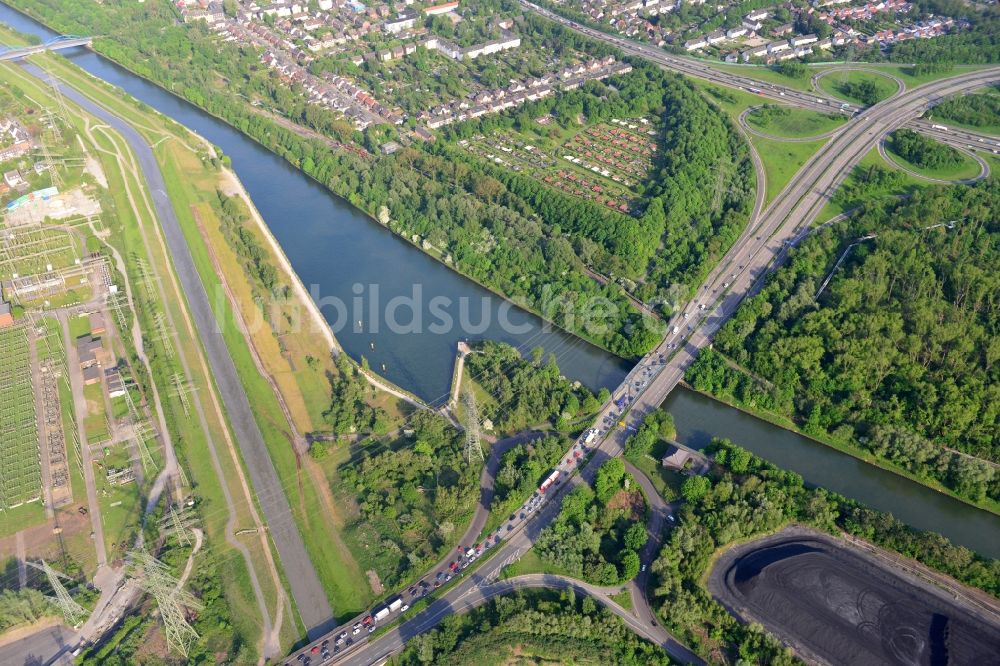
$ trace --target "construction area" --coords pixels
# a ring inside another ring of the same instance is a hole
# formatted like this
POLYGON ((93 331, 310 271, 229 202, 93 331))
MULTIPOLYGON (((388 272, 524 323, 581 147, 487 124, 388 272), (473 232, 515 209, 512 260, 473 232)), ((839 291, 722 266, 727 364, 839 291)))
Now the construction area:
POLYGON ((709 590, 731 612, 745 622, 758 622, 789 645, 807 662, 860 666, 882 664, 991 664, 1000 656, 1000 609, 994 600, 951 582, 952 589, 943 589, 944 582, 912 567, 905 571, 870 551, 806 528, 791 527, 771 536, 735 547, 720 557, 710 576, 709 590))

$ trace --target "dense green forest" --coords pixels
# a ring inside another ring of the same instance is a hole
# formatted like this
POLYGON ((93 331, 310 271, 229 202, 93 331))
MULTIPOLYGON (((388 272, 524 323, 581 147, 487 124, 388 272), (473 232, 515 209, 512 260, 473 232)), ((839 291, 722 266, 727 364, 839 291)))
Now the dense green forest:
POLYGON ((795 659, 756 624, 741 624, 710 596, 702 582, 715 552, 722 547, 773 531, 791 522, 806 524, 835 535, 843 531, 909 557, 992 594, 1000 593, 1000 561, 984 559, 966 548, 955 546, 938 534, 913 530, 887 514, 878 512, 821 489, 807 489, 798 475, 780 469, 725 440, 715 440, 709 448, 717 466, 709 477, 704 477, 703 493, 689 497, 678 513, 678 520, 652 569, 656 577, 655 606, 662 621, 701 655, 724 656, 731 663, 790 664, 795 659))
POLYGON ((807 433, 830 438, 843 445, 860 447, 923 478, 934 479, 972 500, 1000 499, 1000 478, 992 464, 1000 460, 1000 330, 997 296, 1000 292, 1000 230, 995 212, 1000 208, 1000 193, 994 179, 977 185, 923 190, 903 202, 891 200, 870 205, 853 219, 814 233, 793 252, 791 262, 770 278, 760 294, 746 302, 718 334, 714 347, 747 371, 736 370, 715 351, 703 351, 686 376, 695 387, 795 419, 807 433), (819 286, 849 245, 870 234, 850 251, 819 298, 819 286))
POLYGON ((478 500, 480 465, 470 465, 464 458, 463 438, 441 415, 419 410, 410 417, 411 433, 387 445, 366 447, 338 470, 343 487, 358 497, 360 516, 348 525, 345 534, 348 540, 374 564, 383 584, 390 589, 401 584, 409 575, 425 571, 465 526, 478 500))
POLYGON ((438 627, 411 640, 397 662, 402 665, 437 664, 461 666, 524 663, 618 664, 624 666, 666 666, 672 662, 661 648, 638 638, 620 619, 602 608, 590 597, 577 598, 572 589, 558 594, 551 592, 522 592, 496 598, 467 613, 447 615, 438 627))
POLYGON ((540 348, 534 349, 531 359, 522 358, 518 350, 507 344, 489 341, 476 345, 472 353, 466 355, 465 365, 470 375, 496 402, 482 405, 479 413, 493 421, 496 430, 501 433, 512 433, 533 427, 552 425, 560 430, 569 430, 578 419, 595 413, 603 402, 585 387, 562 377, 553 354, 543 363, 544 351, 540 348))
POLYGON ((935 170, 956 166, 962 163, 962 156, 952 147, 938 142, 914 131, 905 128, 897 130, 890 135, 889 144, 892 150, 910 163, 923 168, 935 170))
POLYGON ((648 537, 645 522, 646 506, 644 496, 632 477, 626 471, 622 459, 614 458, 604 463, 598 471, 593 488, 583 485, 573 490, 563 501, 561 512, 555 521, 543 530, 534 546, 541 557, 569 575, 600 585, 611 585, 631 580, 639 573, 641 562, 638 554, 648 537))
POLYGON ((934 107, 926 115, 930 118, 955 122, 974 127, 1000 127, 1000 92, 995 87, 986 93, 978 93, 949 98, 934 107))
MULTIPOLYGON (((645 188, 645 211, 638 220, 574 200, 512 174, 495 173, 469 154, 458 155, 447 141, 417 146, 391 156, 365 157, 299 135, 277 124, 262 111, 272 111, 340 141, 373 145, 331 112, 304 103, 299 90, 284 83, 259 62, 256 51, 219 41, 201 24, 178 25, 173 9, 164 3, 108 2, 101 6, 84 0, 17 0, 13 2, 65 33, 106 35, 95 42, 95 49, 234 125, 374 217, 386 217, 393 231, 437 249, 455 268, 543 316, 623 356, 635 358, 657 342, 657 327, 633 308, 617 285, 602 286, 584 273, 579 256, 583 245, 594 249, 597 267, 643 277, 637 295, 646 301, 670 302, 674 285, 692 286, 735 240, 745 224, 752 197, 752 171, 746 147, 724 115, 715 112, 690 84, 651 65, 636 62, 634 73, 610 80, 622 93, 601 84, 588 85, 585 94, 558 95, 543 102, 561 115, 579 107, 591 118, 600 119, 631 105, 663 116, 662 156, 645 188)), ((595 55, 607 54, 609 48, 535 16, 527 16, 521 28, 543 42, 564 41, 595 55)), ((488 122, 515 122, 513 111, 488 122)), ((368 134, 381 136, 381 128, 370 128, 368 134)))

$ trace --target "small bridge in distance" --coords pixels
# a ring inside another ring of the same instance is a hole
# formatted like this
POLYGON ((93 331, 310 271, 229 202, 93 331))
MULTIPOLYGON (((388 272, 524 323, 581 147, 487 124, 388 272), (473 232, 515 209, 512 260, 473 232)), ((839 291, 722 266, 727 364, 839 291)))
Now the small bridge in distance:
POLYGON ((0 45, 0 61, 16 60, 37 53, 65 49, 81 46, 89 46, 92 42, 92 37, 87 37, 71 35, 64 35, 52 39, 42 44, 33 45, 22 47, 12 48, 0 45))

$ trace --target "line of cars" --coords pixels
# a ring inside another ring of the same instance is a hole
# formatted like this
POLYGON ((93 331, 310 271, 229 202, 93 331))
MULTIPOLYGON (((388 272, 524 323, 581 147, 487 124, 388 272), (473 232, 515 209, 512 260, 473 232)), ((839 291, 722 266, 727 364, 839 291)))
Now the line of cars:
MULTIPOLYGON (((593 428, 584 432, 553 471, 527 501, 509 517, 506 527, 502 526, 480 543, 469 547, 458 546, 456 558, 451 560, 447 567, 437 572, 431 582, 424 578, 413 585, 402 595, 395 596, 382 605, 376 607, 352 626, 350 632, 344 631, 337 635, 331 650, 330 639, 326 639, 299 654, 296 659, 303 666, 309 666, 314 655, 320 656, 324 663, 343 650, 352 646, 355 641, 354 637, 366 631, 370 634, 375 631, 380 621, 387 620, 395 614, 405 613, 411 606, 403 600, 406 595, 411 603, 427 595, 459 575, 486 551, 499 544, 507 534, 513 532, 517 520, 524 521, 545 501, 547 492, 561 484, 570 477, 574 468, 584 462, 585 456, 603 433, 599 428, 593 428)), ((294 666, 293 662, 286 662, 285 666, 294 666)))

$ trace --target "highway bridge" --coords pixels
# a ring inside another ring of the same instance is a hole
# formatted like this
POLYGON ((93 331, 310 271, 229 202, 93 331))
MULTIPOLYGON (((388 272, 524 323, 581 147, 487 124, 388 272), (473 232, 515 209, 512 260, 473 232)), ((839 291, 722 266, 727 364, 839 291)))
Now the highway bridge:
POLYGON ((0 61, 4 61, 15 60, 41 52, 59 50, 83 46, 90 46, 92 42, 92 37, 86 37, 70 35, 62 35, 42 44, 13 48, 0 45, 0 61))
MULTIPOLYGON (((887 134, 919 117, 935 97, 965 93, 1000 81, 1000 68, 995 67, 929 83, 901 93, 856 115, 833 135, 830 141, 806 162, 796 175, 765 209, 752 217, 745 232, 703 282, 695 297, 670 320, 668 332, 678 328, 678 334, 669 333, 659 346, 638 363, 612 397, 628 396, 627 413, 620 414, 613 400, 601 410, 596 423, 604 435, 578 475, 564 481, 533 516, 510 519, 504 540, 496 546, 493 557, 441 594, 426 609, 370 641, 363 633, 355 644, 319 662, 353 666, 379 663, 401 650, 409 639, 434 627, 447 614, 462 612, 501 591, 494 584, 505 565, 533 546, 544 527, 554 520, 561 508, 561 498, 580 483, 591 483, 603 461, 622 455, 627 438, 681 380, 687 368, 744 299, 759 291, 764 275, 782 264, 788 255, 788 249, 810 229, 828 199, 862 157, 887 134), (608 422, 625 421, 626 427, 604 431, 608 422)), ((640 588, 632 597, 634 608, 627 624, 639 634, 659 645, 680 662, 695 662, 698 658, 659 625, 640 588)), ((288 656, 287 663, 294 664, 321 653, 319 640, 288 656)), ((666 517, 671 509, 663 502, 657 511, 666 517)), ((324 637, 329 643, 337 634, 331 633, 324 637)))

